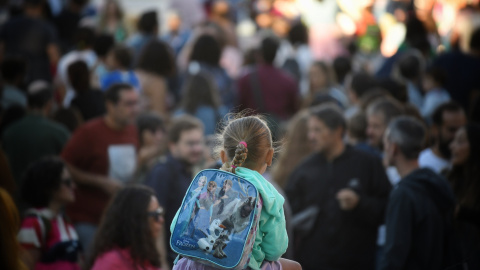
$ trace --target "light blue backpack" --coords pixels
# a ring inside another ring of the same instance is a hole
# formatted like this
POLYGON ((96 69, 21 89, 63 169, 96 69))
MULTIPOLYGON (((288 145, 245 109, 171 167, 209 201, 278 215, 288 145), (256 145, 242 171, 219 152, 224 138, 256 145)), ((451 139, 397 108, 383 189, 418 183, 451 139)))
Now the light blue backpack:
POLYGON ((171 236, 170 243, 172 250, 182 256, 219 269, 245 269, 248 265, 258 226, 262 205, 257 188, 247 180, 225 171, 209 169, 202 171, 195 176, 184 198, 171 236))

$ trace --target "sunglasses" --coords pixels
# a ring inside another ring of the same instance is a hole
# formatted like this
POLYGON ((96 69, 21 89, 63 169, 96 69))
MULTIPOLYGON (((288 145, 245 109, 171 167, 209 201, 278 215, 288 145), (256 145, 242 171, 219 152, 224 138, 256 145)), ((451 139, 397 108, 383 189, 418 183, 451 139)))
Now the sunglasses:
POLYGON ((163 208, 159 208, 154 211, 148 212, 148 216, 153 218, 158 222, 160 221, 160 217, 163 217, 164 215, 164 210, 163 208))

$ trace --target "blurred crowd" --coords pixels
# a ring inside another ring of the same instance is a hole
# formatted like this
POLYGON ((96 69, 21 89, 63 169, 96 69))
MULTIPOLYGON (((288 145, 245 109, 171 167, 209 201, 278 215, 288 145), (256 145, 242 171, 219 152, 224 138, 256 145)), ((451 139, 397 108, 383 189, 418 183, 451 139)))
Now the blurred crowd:
POLYGON ((170 225, 195 174, 204 168, 220 168, 222 164, 214 149, 220 145, 216 133, 227 119, 260 113, 268 123, 279 150, 265 176, 286 198, 285 210, 290 244, 284 257, 298 261, 306 269, 480 269, 480 2, 469 0, 170 0, 166 11, 153 5, 140 14, 131 14, 118 0, 25 0, 0 2, 0 269, 171 269, 177 255, 169 248, 170 225))

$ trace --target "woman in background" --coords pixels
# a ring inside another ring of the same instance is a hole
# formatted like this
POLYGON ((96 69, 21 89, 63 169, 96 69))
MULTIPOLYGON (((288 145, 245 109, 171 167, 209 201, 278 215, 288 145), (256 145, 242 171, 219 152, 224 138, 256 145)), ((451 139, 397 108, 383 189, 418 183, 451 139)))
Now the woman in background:
POLYGON ((199 73, 190 77, 187 82, 182 94, 183 98, 179 108, 175 113, 175 115, 189 114, 196 117, 201 120, 204 125, 205 129, 204 128, 205 135, 213 135, 217 125, 228 112, 227 108, 225 106, 221 106, 217 93, 218 93, 215 85, 208 75, 204 73, 199 73))
POLYGON ((142 102, 145 111, 150 112, 156 112, 166 119, 168 119, 168 108, 173 107, 169 100, 169 94, 167 82, 168 77, 174 72, 174 57, 170 47, 164 42, 153 40, 145 45, 141 51, 136 64, 135 71, 140 82, 142 102))
POLYGON ((476 124, 469 124, 457 131, 455 137, 450 146, 452 154, 452 169, 447 176, 452 185, 457 201, 457 205, 455 211, 455 216, 456 220, 455 225, 456 234, 459 241, 459 249, 462 253, 464 262, 468 265, 468 269, 480 269, 480 259, 478 255, 480 252, 480 199, 478 195, 480 194, 480 140, 480 125, 476 124))
POLYGON ((117 193, 106 210, 95 238, 91 260, 88 265, 87 269, 98 270, 108 269, 127 270, 139 269, 154 270, 160 269, 161 265, 161 259, 159 249, 163 227, 164 220, 163 213, 163 208, 160 207, 152 189, 143 186, 133 185, 121 190, 117 193))
POLYGON ((278 155, 278 159, 273 166, 271 170, 271 176, 273 181, 283 188, 286 186, 288 179, 294 168, 306 157, 312 153, 312 149, 308 139, 307 124, 308 117, 309 115, 307 110, 302 110, 295 115, 289 122, 284 139, 285 143, 282 150, 278 155))
POLYGON ((113 35, 116 42, 122 42, 127 39, 128 33, 124 21, 124 13, 118 1, 114 0, 107 0, 101 13, 100 16, 98 28, 100 33, 110 34, 113 35))
POLYGON ((21 228, 17 238, 25 252, 23 258, 25 263, 30 269, 53 270, 69 269, 76 270, 80 270, 80 264, 83 260, 81 252, 81 248, 76 231, 73 226, 63 214, 64 208, 67 204, 74 202, 75 198, 74 190, 75 185, 71 178, 68 170, 63 161, 56 157, 45 157, 33 163, 27 170, 21 191, 23 200, 31 206, 26 212, 22 222, 21 228))

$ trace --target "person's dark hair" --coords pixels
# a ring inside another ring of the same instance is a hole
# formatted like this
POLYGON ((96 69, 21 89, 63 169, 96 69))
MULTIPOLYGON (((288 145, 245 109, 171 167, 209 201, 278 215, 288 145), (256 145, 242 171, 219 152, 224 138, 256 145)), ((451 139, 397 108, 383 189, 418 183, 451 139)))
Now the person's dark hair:
POLYGON ((149 223, 148 207, 152 199, 155 195, 154 191, 149 187, 137 185, 131 185, 120 190, 111 201, 105 212, 95 237, 93 247, 91 258, 87 270, 92 267, 96 259, 104 253, 116 248, 124 249, 128 250, 132 259, 134 265, 141 266, 147 262, 156 268, 160 267, 160 256, 156 247, 149 223))
POLYGON ((375 114, 379 113, 383 115, 385 123, 387 126, 390 122, 390 121, 397 117, 402 115, 404 113, 404 109, 401 104, 397 101, 391 98, 386 97, 388 98, 381 98, 375 101, 371 104, 369 106, 367 109, 367 115, 375 114))
POLYGON ((395 143, 399 148, 401 152, 407 160, 412 160, 417 159, 421 151, 423 150, 426 136, 426 131, 424 126, 421 122, 416 119, 412 117, 406 116, 401 116, 392 120, 388 126, 387 133, 387 138, 391 143, 395 143))
POLYGON ((357 97, 360 98, 366 93, 373 88, 377 87, 377 83, 374 77, 369 74, 365 72, 357 72, 359 73, 355 73, 352 75, 351 84, 351 88, 357 97))
POLYGON ((390 97, 390 95, 385 89, 381 88, 373 88, 363 95, 360 99, 360 106, 361 110, 366 111, 369 106, 377 100, 383 98, 390 97))
POLYGON ((217 40, 213 36, 206 34, 199 36, 195 42, 190 56, 190 61, 195 61, 208 64, 214 66, 218 66, 220 61, 221 55, 221 48, 217 40))
POLYGON ((360 111, 347 120, 347 125, 349 136, 353 139, 355 139, 361 142, 366 140, 367 138, 366 132, 367 126, 367 121, 365 113, 360 111))
POLYGON ((23 3, 25 7, 36 7, 34 8, 42 7, 44 4, 44 0, 24 0, 23 3))
POLYGON ((478 196, 480 192, 480 174, 480 156, 480 143, 478 139, 480 136, 480 125, 475 123, 476 124, 469 124, 464 127, 466 132, 468 141, 470 146, 469 149, 469 156, 467 160, 464 164, 454 165, 448 176, 448 178, 452 184, 454 192, 458 200, 468 207, 478 211, 480 208, 480 200, 478 196))
POLYGON ((426 70, 425 75, 429 77, 441 87, 443 87, 445 86, 448 79, 448 77, 447 73, 443 68, 437 67, 430 67, 430 68, 426 70))
POLYGON ((273 64, 275 58, 279 47, 279 42, 276 38, 272 37, 267 37, 262 40, 260 47, 260 52, 263 59, 267 64, 273 64))
POLYGON ((216 86, 208 74, 199 73, 189 77, 183 90, 183 97, 182 101, 181 106, 187 113, 194 115, 196 112, 197 108, 201 105, 209 106, 215 109, 218 109, 220 103, 216 86))
POLYGON ((463 112, 463 107, 462 109, 461 105, 454 101, 449 101, 438 106, 434 111, 432 115, 432 123, 438 127, 442 126, 443 122, 443 114, 446 112, 463 112))
POLYGON ((223 164, 221 169, 230 172, 235 173, 235 167, 241 166, 252 169, 257 165, 259 161, 273 146, 272 134, 268 126, 267 122, 258 116, 249 116, 243 117, 241 112, 235 119, 235 117, 228 121, 221 132, 217 133, 217 146, 215 150, 216 157, 220 157, 221 150, 225 151, 228 161, 223 164), (245 142, 245 145, 240 142, 245 142))
POLYGON ((71 2, 75 4, 79 7, 83 8, 89 1, 87 0, 72 0, 69 2, 71 2))
POLYGON ((133 51, 129 48, 125 46, 121 45, 117 45, 113 47, 112 52, 115 59, 118 64, 124 69, 128 69, 132 68, 133 60, 133 51))
POLYGON ((424 54, 428 54, 430 50, 430 44, 428 40, 428 32, 423 22, 418 19, 419 18, 412 14, 416 13, 413 11, 406 21, 406 35, 405 39, 408 44, 413 48, 418 50, 424 54))
POLYGON ((197 129, 199 129, 203 131, 203 125, 201 121, 196 118, 192 116, 186 115, 182 115, 174 119, 168 131, 168 139, 170 143, 178 143, 180 139, 183 132, 192 130, 197 129))
POLYGON ((49 84, 43 81, 34 81, 36 82, 32 82, 29 86, 27 95, 28 103, 29 108, 34 109, 41 109, 45 107, 53 98, 53 90, 49 84))
POLYGON ((309 107, 315 107, 321 105, 330 104, 334 104, 341 107, 341 105, 339 101, 330 95, 325 93, 317 93, 312 97, 311 102, 308 106, 309 107))
POLYGON ((140 18, 137 25, 138 30, 143 33, 148 34, 155 34, 156 29, 157 31, 158 25, 157 12, 153 10, 154 11, 148 11, 143 13, 140 18))
POLYGON ((70 84, 77 94, 90 90, 90 73, 87 64, 82 60, 78 60, 69 65, 67 71, 70 84))
POLYGON ((391 78, 383 78, 378 81, 379 85, 379 87, 385 90, 395 99, 405 105, 408 101, 408 97, 407 86, 404 84, 398 81, 391 78))
POLYGON ((62 174, 66 164, 58 157, 44 157, 39 160, 31 163, 25 173, 21 190, 22 199, 31 206, 36 208, 47 207, 52 199, 53 193, 60 187, 62 179, 62 174))
POLYGON ((174 70, 175 64, 173 54, 171 48, 165 43, 161 41, 156 40, 152 40, 143 47, 137 61, 136 66, 137 69, 141 70, 161 76, 167 76, 171 74, 174 70))
POLYGON ((135 91, 135 89, 130 84, 122 83, 112 84, 106 91, 105 94, 105 101, 110 102, 114 103, 112 104, 117 104, 120 99, 120 93, 123 91, 135 91))
POLYGON ((152 113, 144 113, 140 115, 139 116, 136 123, 140 141, 140 144, 143 144, 142 137, 143 131, 147 130, 153 133, 159 130, 164 131, 167 129, 163 120, 159 115, 152 113))
POLYGON ((109 51, 114 47, 115 43, 115 41, 113 35, 104 33, 99 35, 95 38, 95 40, 93 48, 94 51, 98 57, 106 57, 109 51))
POLYGON ((74 35, 74 42, 76 46, 77 49, 81 50, 93 47, 95 40, 95 33, 93 29, 89 27, 79 27, 76 31, 74 35))
POLYGON ((23 57, 19 56, 6 56, 1 64, 1 68, 0 66, 2 78, 8 83, 22 83, 27 69, 27 63, 23 57))
POLYGON ((290 29, 288 35, 288 39, 289 41, 293 46, 298 45, 304 44, 308 44, 309 38, 308 34, 308 30, 304 23, 300 21, 294 24, 290 29))
POLYGON ((470 49, 473 51, 480 52, 480 28, 476 28, 473 32, 471 36, 470 43, 470 49))
POLYGON ((72 107, 68 108, 63 108, 56 110, 53 116, 53 120, 62 125, 63 125, 72 133, 83 123, 83 119, 81 113, 75 107, 72 107))
POLYGON ((331 130, 336 130, 341 127, 343 135, 346 132, 347 124, 342 112, 337 106, 329 104, 325 104, 311 109, 310 114, 311 116, 316 118, 321 121, 331 130))
POLYGON ((335 58, 332 65, 335 75, 336 78, 338 83, 343 84, 344 80, 345 82, 345 77, 350 73, 352 69, 351 62, 350 58, 342 56, 338 56, 340 57, 335 58))
POLYGON ((400 74, 403 78, 410 80, 414 80, 418 78, 420 76, 422 69, 422 64, 420 60, 418 55, 408 53, 400 58, 397 63, 400 74))

